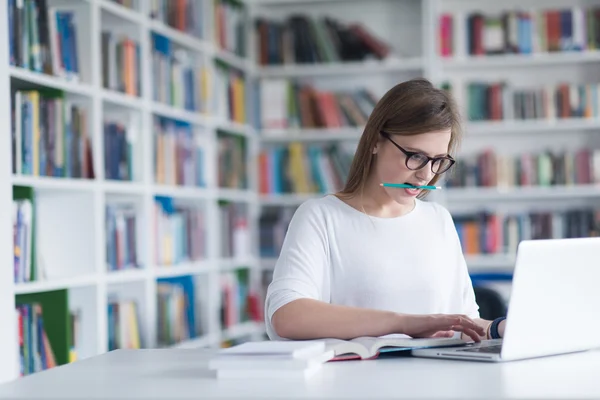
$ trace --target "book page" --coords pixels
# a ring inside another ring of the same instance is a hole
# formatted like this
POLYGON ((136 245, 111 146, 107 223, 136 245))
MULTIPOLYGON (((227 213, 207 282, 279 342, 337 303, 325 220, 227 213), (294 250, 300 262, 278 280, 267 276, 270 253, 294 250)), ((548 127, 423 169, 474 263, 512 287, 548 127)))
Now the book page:
POLYGON ((353 343, 358 343, 367 348, 372 355, 375 355, 377 351, 384 347, 412 348, 441 346, 449 346, 464 343, 461 339, 445 338, 421 338, 399 337, 360 337, 352 340, 353 343))
POLYGON ((321 340, 325 342, 326 350, 333 350, 336 357, 345 354, 353 353, 356 354, 362 358, 368 358, 372 356, 368 350, 368 348, 363 346, 359 343, 352 341, 340 340, 342 339, 329 338, 321 340))

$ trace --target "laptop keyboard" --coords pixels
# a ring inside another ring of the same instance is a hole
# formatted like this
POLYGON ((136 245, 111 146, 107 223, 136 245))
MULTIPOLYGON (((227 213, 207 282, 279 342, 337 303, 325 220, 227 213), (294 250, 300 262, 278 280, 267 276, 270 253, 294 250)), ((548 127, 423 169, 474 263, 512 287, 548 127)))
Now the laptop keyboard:
POLYGON ((482 353, 500 354, 501 352, 502 346, 500 343, 499 345, 485 346, 481 347, 471 348, 460 349, 459 351, 469 352, 482 353))

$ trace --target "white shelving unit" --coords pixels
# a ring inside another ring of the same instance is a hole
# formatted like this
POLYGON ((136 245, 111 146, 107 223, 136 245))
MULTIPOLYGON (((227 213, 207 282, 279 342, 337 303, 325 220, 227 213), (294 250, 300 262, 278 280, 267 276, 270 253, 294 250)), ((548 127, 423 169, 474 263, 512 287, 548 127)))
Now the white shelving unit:
MULTIPOLYGON (((341 63, 290 65, 271 65, 258 68, 258 79, 292 79, 313 84, 315 88, 326 90, 367 86, 379 95, 402 80, 414 76, 424 76, 436 84, 451 83, 463 117, 467 117, 466 85, 470 82, 505 81, 517 87, 532 87, 561 83, 599 83, 600 75, 597 71, 600 63, 600 54, 597 50, 532 54, 511 54, 488 56, 470 56, 466 50, 466 15, 471 12, 498 13, 504 10, 539 9, 599 6, 600 1, 554 0, 542 2, 531 0, 498 2, 470 0, 423 0, 419 1, 385 0, 371 2, 367 5, 353 0, 254 0, 253 14, 280 21, 295 13, 313 16, 327 15, 348 23, 360 21, 395 50, 388 60, 341 63), (454 16, 454 57, 443 58, 439 51, 438 19, 444 12, 454 16)), ((587 148, 599 147, 600 120, 591 118, 566 118, 551 120, 517 120, 470 122, 463 123, 465 135, 457 160, 490 148, 509 155, 527 151, 587 148)), ((600 199, 600 186, 594 184, 544 187, 482 187, 448 188, 429 196, 434 200, 441 202, 455 215, 470 214, 479 211, 565 210, 571 207, 591 207, 600 199)), ((299 129, 261 129, 261 142, 265 148, 297 142, 310 144, 357 143, 363 128, 299 129)), ((511 272, 514 262, 514 255, 500 254, 483 254, 466 258, 472 272, 511 272)), ((306 200, 322 194, 260 194, 261 207, 296 207, 306 200)), ((261 259, 261 264, 267 269, 274 267, 274 259, 261 259)))
MULTIPOLYGON (((0 319, 3 323, 4 329, 0 329, 0 354, 4 355, 0 364, 0 384, 9 381, 18 374, 18 366, 17 327, 15 313, 15 303, 13 279, 14 275, 12 266, 14 262, 13 250, 12 213, 3 211, 0 215, 0 319)), ((3 153, 0 159, 0 209, 7 211, 12 209, 12 196, 11 175, 12 171, 10 151, 11 145, 11 137, 7 134, 8 130, 4 129, 5 134, 0 135, 0 148, 3 153)), ((0 109, 0 121, 10 121, 11 113, 8 104, 10 104, 10 80, 7 74, 3 73, 0 76, 0 104, 4 105, 0 109)), ((0 40, 0 66, 5 66, 9 64, 8 40, 0 40)), ((0 6, 0 21, 6 21, 8 17, 6 4, 4 1, 0 6)))
MULTIPOLYGON (((82 72, 81 81, 72 81, 8 65, 8 24, 4 23, 0 38, 0 93, 3 99, 2 116, 4 127, 0 142, 0 206, 5 210, 12 210, 12 185, 28 186, 35 190, 41 242, 37 250, 45 254, 48 278, 40 281, 14 284, 11 212, 0 214, 0 256, 0 319, 3 323, 0 335, 0 382, 16 378, 18 347, 16 337, 15 296, 64 289, 69 291, 69 308, 82 310, 81 330, 83 338, 77 349, 80 359, 106 352, 108 348, 107 306, 111 298, 136 301, 143 347, 157 347, 157 279, 190 275, 197 281, 196 307, 203 326, 203 335, 186 342, 178 343, 175 347, 219 346, 223 341, 249 338, 260 339, 264 330, 263 322, 244 322, 228 328, 221 326, 219 312, 221 305, 220 274, 246 267, 255 275, 259 266, 254 235, 250 235, 248 256, 231 259, 221 257, 219 200, 247 205, 250 230, 257 230, 255 219, 259 208, 254 179, 250 176, 248 190, 219 188, 218 183, 217 132, 221 130, 245 138, 248 160, 252 159, 258 147, 258 136, 252 126, 226 120, 214 106, 207 115, 156 102, 153 97, 152 56, 151 32, 159 33, 204 60, 215 80, 214 62, 218 60, 244 72, 250 82, 255 69, 249 61, 219 48, 213 41, 213 1, 202 1, 205 39, 199 39, 179 31, 149 17, 150 2, 136 2, 139 8, 132 11, 110 0, 48 0, 49 5, 77 9, 77 34, 82 72), (15 175, 11 174, 10 88, 51 88, 63 91, 65 96, 85 105, 88 112, 96 178, 91 180, 15 175), (187 122, 200 130, 206 156, 203 167, 207 187, 181 187, 154 183, 152 118, 156 115, 187 122), (200 261, 168 266, 155 263, 152 223, 154 217, 153 200, 155 196, 167 196, 183 204, 202 205, 205 211, 207 256, 200 261), (141 96, 135 97, 105 89, 102 84, 101 32, 103 28, 126 33, 140 43, 141 61, 141 96), (140 268, 108 272, 106 263, 105 205, 123 201, 136 205, 140 268), (134 149, 134 181, 115 181, 104 179, 103 138, 103 115, 136 115, 140 137, 134 149)), ((8 0, 0 0, 0 21, 8 21, 8 0)))
MULTIPOLYGON (((220 326, 218 313, 220 304, 219 274, 243 266, 257 273, 272 268, 274 259, 260 259, 258 251, 258 221, 262 208, 269 206, 296 206, 315 195, 295 194, 276 196, 259 194, 256 157, 262 147, 293 142, 321 143, 356 142, 363 130, 355 128, 258 130, 254 127, 226 121, 217 113, 200 114, 153 101, 150 33, 155 32, 167 37, 176 45, 191 51, 209 64, 217 60, 245 72, 249 80, 259 82, 268 79, 295 79, 311 82, 318 88, 329 89, 368 87, 379 97, 397 82, 422 75, 437 84, 448 81, 457 88, 456 97, 462 110, 467 106, 463 86, 473 80, 493 81, 500 78, 516 85, 542 85, 566 79, 573 83, 599 82, 600 52, 474 57, 465 55, 463 21, 456 22, 457 55, 447 60, 438 55, 438 17, 445 11, 460 18, 472 10, 497 11, 528 5, 531 9, 543 6, 534 0, 497 2, 474 0, 245 0, 250 15, 246 35, 249 60, 219 49, 213 43, 212 1, 205 2, 205 39, 198 39, 149 18, 147 9, 129 10, 109 0, 48 0, 55 5, 76 5, 89 24, 79 29, 79 41, 86 44, 89 57, 82 57, 88 75, 78 83, 9 66, 6 23, 0 35, 0 92, 5 103, 0 120, 10 121, 9 95, 11 86, 25 85, 58 89, 87 106, 89 111, 97 179, 91 181, 10 175, 10 129, 6 122, 0 144, 0 201, 1 209, 11 209, 11 185, 30 186, 48 201, 45 214, 70 215, 72 243, 81 262, 74 268, 67 266, 55 278, 45 281, 14 285, 12 272, 10 213, 0 213, 0 253, 5 267, 0 269, 0 320, 13 321, 15 295, 59 289, 69 289, 73 307, 81 307, 92 316, 83 328, 87 335, 80 351, 81 358, 107 351, 107 303, 110 295, 134 299, 140 304, 141 330, 145 347, 156 346, 156 282, 158 278, 194 275, 203 289, 200 299, 202 317, 206 322, 206 334, 176 347, 217 346, 222 340, 260 336, 264 329, 263 323, 244 323, 226 330, 220 326), (110 202, 124 199, 136 203, 143 227, 148 228, 152 215, 153 197, 168 196, 185 203, 202 204, 207 208, 208 256, 203 261, 170 267, 156 265, 153 256, 154 245, 151 229, 141 229, 141 257, 143 269, 107 273, 105 260, 104 205, 110 202), (295 13, 311 15, 330 15, 342 21, 359 21, 392 46, 394 54, 386 60, 315 65, 261 66, 257 64, 254 20, 261 16, 280 19, 295 13), (151 139, 153 115, 181 120, 200 128, 205 136, 207 188, 179 187, 154 184, 151 139), (104 89, 101 84, 100 31, 104 24, 129 31, 140 40, 142 55, 142 97, 136 98, 104 89), (144 135, 136 152, 139 167, 133 183, 103 180, 102 139, 102 115, 108 111, 132 113, 139 116, 140 130, 144 135), (216 138, 219 129, 247 139, 250 185, 249 190, 221 189, 217 187, 216 138), (220 200, 246 203, 249 208, 252 255, 239 259, 220 258, 218 204, 220 200), (61 207, 49 208, 59 202, 61 207)), ((529 151, 545 146, 573 148, 598 145, 599 120, 573 120, 480 122, 464 124, 466 137, 458 159, 490 147, 506 152, 529 151)), ((462 188, 442 190, 435 198, 458 214, 481 210, 528 209, 543 207, 562 209, 569 205, 591 205, 600 198, 600 186, 580 186, 533 188, 462 188)), ((515 257, 502 255, 468 255, 467 262, 474 271, 505 271, 512 266, 515 257)), ((15 353, 16 331, 11 322, 0 330, 0 354, 15 353)), ((3 356, 0 362, 0 381, 12 379, 17 373, 15 362, 3 356)), ((543 7, 600 5, 600 1, 568 0, 545 1, 543 7)), ((45 231, 50 237, 64 235, 69 228, 58 223, 45 231)), ((7 21, 7 0, 0 0, 0 21, 7 21)), ((138 1, 145 8, 150 2, 138 1)))

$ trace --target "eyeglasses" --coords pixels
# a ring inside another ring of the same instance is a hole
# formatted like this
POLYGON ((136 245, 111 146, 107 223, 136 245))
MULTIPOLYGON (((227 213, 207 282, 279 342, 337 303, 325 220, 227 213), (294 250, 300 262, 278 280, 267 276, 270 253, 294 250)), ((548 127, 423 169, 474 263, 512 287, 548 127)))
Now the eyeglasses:
POLYGON ((385 132, 381 131, 380 133, 396 147, 406 155, 405 163, 407 168, 411 170, 418 170, 423 168, 432 160, 431 169, 433 173, 438 175, 448 171, 456 161, 451 156, 431 157, 419 152, 414 152, 406 150, 393 141, 389 135, 385 132))

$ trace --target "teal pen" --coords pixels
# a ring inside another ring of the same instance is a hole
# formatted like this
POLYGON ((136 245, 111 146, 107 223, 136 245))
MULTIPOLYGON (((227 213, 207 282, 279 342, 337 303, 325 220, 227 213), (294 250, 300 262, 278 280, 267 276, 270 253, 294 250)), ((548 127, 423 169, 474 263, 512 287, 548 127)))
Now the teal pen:
POLYGON ((379 185, 384 187, 405 188, 409 188, 426 189, 433 190, 438 189, 442 189, 442 187, 438 186, 428 185, 418 186, 407 184, 384 183, 383 183, 379 185))

